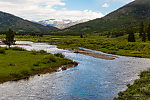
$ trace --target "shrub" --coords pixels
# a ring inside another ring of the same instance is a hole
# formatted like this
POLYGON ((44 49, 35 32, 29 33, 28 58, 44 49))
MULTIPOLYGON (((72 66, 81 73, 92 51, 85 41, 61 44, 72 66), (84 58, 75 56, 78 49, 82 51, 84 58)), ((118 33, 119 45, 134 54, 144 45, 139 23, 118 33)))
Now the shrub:
POLYGON ((24 70, 20 73, 23 75, 29 75, 29 72, 26 70, 24 70))
POLYGON ((26 49, 19 47, 11 47, 12 50, 21 51, 26 51, 26 49))
POLYGON ((31 50, 31 54, 36 55, 38 53, 43 54, 47 54, 47 52, 43 50, 38 51, 34 50, 31 50))
POLYGON ((44 64, 46 64, 51 63, 51 61, 47 59, 45 59, 41 62, 44 64))
POLYGON ((39 53, 44 54, 48 53, 47 52, 43 50, 40 50, 39 53))
POLYGON ((55 56, 51 55, 53 56, 49 56, 49 60, 53 62, 56 62, 57 61, 55 56))
POLYGON ((58 57, 62 58, 66 57, 61 53, 56 53, 58 54, 53 54, 58 57))
POLYGON ((35 71, 35 68, 31 68, 32 71, 35 71))
POLYGON ((20 78, 22 76, 20 74, 16 73, 10 73, 10 76, 16 78, 20 78))
POLYGON ((39 66, 40 62, 36 62, 38 63, 33 64, 33 66, 39 66))
POLYGON ((33 66, 40 66, 38 65, 40 64, 37 63, 33 64, 33 66))
POLYGON ((38 51, 34 50, 31 50, 31 54, 35 55, 39 52, 38 51))
POLYGON ((132 86, 129 84, 127 84, 127 87, 130 88, 132 86))
POLYGON ((0 48, 0 54, 5 54, 5 48, 0 48))
POLYGON ((55 56, 54 55, 50 55, 50 56, 45 57, 42 62, 42 63, 47 64, 52 62, 56 62, 57 60, 55 56))
POLYGON ((17 66, 14 64, 10 63, 9 66, 17 66))

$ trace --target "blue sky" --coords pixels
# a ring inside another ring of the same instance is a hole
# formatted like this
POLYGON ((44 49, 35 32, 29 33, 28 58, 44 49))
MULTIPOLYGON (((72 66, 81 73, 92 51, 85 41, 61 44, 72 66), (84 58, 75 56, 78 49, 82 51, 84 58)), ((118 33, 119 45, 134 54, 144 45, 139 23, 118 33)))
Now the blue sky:
POLYGON ((39 20, 54 19, 59 19, 57 20, 66 19, 78 20, 83 19, 93 19, 102 17, 107 14, 113 11, 130 2, 134 0, 0 0, 0 10, 6 12, 10 13, 23 18, 25 19, 39 21, 39 20))
MULTIPOLYGON (((132 1, 134 0, 64 0, 64 1, 66 4, 65 8, 71 10, 91 10, 95 12, 100 12, 104 14, 110 13, 111 12, 123 6, 132 1), (106 4, 110 5, 107 7, 103 7, 101 6, 105 4, 106 4)), ((62 8, 64 7, 60 7, 60 6, 57 8, 62 8)))

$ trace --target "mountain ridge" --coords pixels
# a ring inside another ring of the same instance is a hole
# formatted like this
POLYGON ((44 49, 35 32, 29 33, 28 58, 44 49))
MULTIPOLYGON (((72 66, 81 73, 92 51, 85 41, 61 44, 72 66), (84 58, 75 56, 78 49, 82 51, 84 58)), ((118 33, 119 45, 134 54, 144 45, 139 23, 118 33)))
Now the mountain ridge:
POLYGON ((141 21, 145 22, 149 22, 150 16, 150 1, 148 0, 136 0, 112 12, 101 18, 96 18, 98 19, 92 20, 87 22, 72 26, 63 30, 62 31, 62 32, 75 34, 89 33, 98 32, 103 32, 112 31, 125 28, 128 27, 138 25, 141 21))
POLYGON ((10 28, 12 28, 14 31, 19 32, 38 32, 47 33, 55 31, 59 30, 58 29, 54 27, 50 26, 44 26, 27 20, 25 20, 22 18, 15 16, 15 15, 0 11, 0 31, 6 31, 10 28))

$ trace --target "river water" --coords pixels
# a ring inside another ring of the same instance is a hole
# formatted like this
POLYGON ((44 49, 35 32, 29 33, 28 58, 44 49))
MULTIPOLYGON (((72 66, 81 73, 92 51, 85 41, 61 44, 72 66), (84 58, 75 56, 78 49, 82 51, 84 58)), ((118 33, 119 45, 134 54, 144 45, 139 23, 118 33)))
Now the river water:
MULTIPOLYGON (((54 53, 59 53, 57 52, 63 53, 66 57, 75 61, 79 63, 78 67, 67 69, 69 70, 57 72, 50 74, 46 74, 39 76, 33 76, 27 80, 22 80, 15 82, 8 82, 1 84, 0 85, 0 100, 111 100, 115 97, 116 97, 119 91, 123 91, 127 88, 126 85, 130 83, 131 84, 133 83, 135 79, 139 78, 138 76, 141 71, 146 70, 150 68, 150 59, 141 58, 129 57, 117 56, 120 57, 114 60, 107 60, 94 58, 90 56, 79 54, 74 53, 70 51, 59 49, 54 45, 49 45, 45 43, 35 43, 27 41, 17 41, 17 44, 30 44, 28 45, 21 45, 19 46, 25 48, 28 50, 46 50, 47 52, 54 53)), ((91 51, 95 52, 102 53, 102 52, 90 50, 91 51)))

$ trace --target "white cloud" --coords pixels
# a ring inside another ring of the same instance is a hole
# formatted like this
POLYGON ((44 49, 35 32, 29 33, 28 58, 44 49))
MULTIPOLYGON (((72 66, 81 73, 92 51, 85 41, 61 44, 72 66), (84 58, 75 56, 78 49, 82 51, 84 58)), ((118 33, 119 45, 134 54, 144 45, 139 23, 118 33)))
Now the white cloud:
POLYGON ((75 20, 84 19, 92 19, 99 18, 103 16, 103 14, 99 12, 95 12, 88 10, 81 11, 79 10, 67 10, 65 7, 66 3, 61 0, 4 0, 0 0, 0 11, 2 11, 10 13, 23 18, 30 20, 36 20, 36 21, 40 20, 51 19, 51 18, 58 19, 71 19, 75 20), (56 10, 55 7, 56 6, 64 6, 64 8, 60 10, 56 10))
POLYGON ((101 6, 105 8, 109 7, 109 4, 106 3, 101 6))

